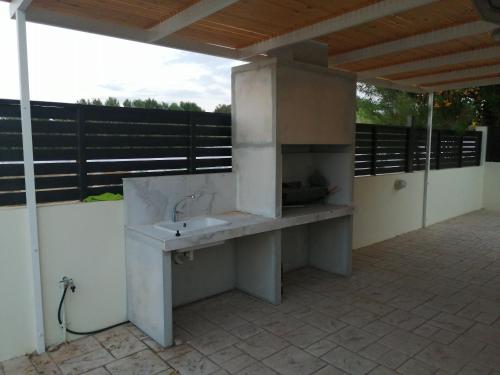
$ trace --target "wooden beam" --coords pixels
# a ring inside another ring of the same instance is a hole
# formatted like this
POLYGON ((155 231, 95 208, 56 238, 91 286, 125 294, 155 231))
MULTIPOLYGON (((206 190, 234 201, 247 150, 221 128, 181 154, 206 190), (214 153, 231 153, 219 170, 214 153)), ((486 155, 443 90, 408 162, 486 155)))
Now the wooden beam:
MULTIPOLYGON (((149 34, 147 30, 132 27, 120 26, 99 20, 67 15, 44 9, 31 7, 28 11, 26 16, 28 21, 59 27, 98 34, 108 36, 145 43, 150 43, 148 40, 149 34)), ((172 48, 180 49, 192 52, 205 53, 225 58, 238 59, 239 55, 238 51, 231 49, 190 40, 190 41, 171 36, 171 38, 166 38, 154 44, 172 48)))
POLYGON ((451 65, 464 63, 468 63, 480 60, 485 60, 495 58, 500 58, 500 45, 491 47, 462 52, 431 58, 378 68, 376 68, 358 72, 358 77, 363 78, 383 77, 391 75, 411 72, 421 70, 437 68, 441 66, 451 65))
POLYGON ((427 93, 428 90, 418 87, 410 85, 401 84, 397 82, 392 81, 383 79, 375 78, 361 79, 361 78, 357 81, 363 83, 380 87, 392 89, 405 92, 420 93, 427 93))
POLYGON ((383 0, 372 5, 361 8, 293 31, 265 40, 241 49, 241 57, 245 58, 261 54, 277 48, 307 40, 312 39, 328 34, 336 32, 381 18, 403 12, 435 2, 437 0, 383 0))
POLYGON ((397 52, 426 46, 431 44, 440 43, 448 41, 492 31, 500 26, 492 23, 481 21, 477 21, 446 28, 408 37, 385 43, 383 43, 360 49, 355 50, 340 54, 331 56, 328 62, 332 65, 337 65, 355 61, 363 60, 385 55, 397 52))
POLYGON ((154 26, 148 30, 148 42, 157 42, 180 30, 229 6, 239 0, 201 0, 162 22, 154 26))
POLYGON ((402 80, 397 80, 397 83, 412 85, 418 85, 427 84, 435 82, 443 82, 457 80, 470 77, 478 77, 500 73, 500 64, 495 65, 487 66, 477 68, 465 69, 442 73, 428 75, 415 77, 402 80))
POLYGON ((475 79, 471 79, 471 80, 453 83, 448 83, 440 85, 426 87, 428 90, 436 92, 451 90, 455 90, 467 88, 480 87, 485 86, 500 85, 500 77, 491 77, 489 78, 475 79))
POLYGON ((12 0, 10 3, 9 12, 10 10, 10 16, 11 18, 15 18, 17 10, 25 12, 31 4, 33 0, 12 0))

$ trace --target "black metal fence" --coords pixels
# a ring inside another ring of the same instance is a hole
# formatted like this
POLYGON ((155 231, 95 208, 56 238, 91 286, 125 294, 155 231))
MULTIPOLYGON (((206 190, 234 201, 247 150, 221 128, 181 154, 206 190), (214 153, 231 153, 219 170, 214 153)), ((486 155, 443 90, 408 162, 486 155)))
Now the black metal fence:
POLYGON ((487 151, 486 156, 486 160, 490 162, 500 162, 500 126, 496 127, 490 127, 488 128, 487 151))
MULTIPOLYGON (((356 176, 385 174, 390 173, 411 172, 425 169, 427 129, 409 128, 398 126, 356 124, 355 172, 356 176)), ((481 156, 482 132, 474 131, 469 131, 462 135, 452 131, 440 130, 434 130, 432 134, 431 157, 431 169, 438 169, 455 168, 480 165, 481 156)))
MULTIPOLYGON (((122 178, 131 177, 231 171, 231 116, 226 114, 198 112, 154 110, 131 108, 91 106, 61 103, 33 102, 31 106, 37 202, 81 200, 88 196, 105 192, 122 192, 122 178)), ((0 205, 25 204, 21 125, 19 101, 0 100, 0 205)))
MULTIPOLYGON (((231 116, 227 114, 94 106, 61 103, 31 102, 37 202, 47 202, 81 200, 88 196, 108 192, 122 192, 122 178, 132 177, 231 171, 231 116)), ((425 169, 426 152, 426 130, 391 126, 358 124, 356 128, 355 171, 356 176, 406 172, 425 169)), ((19 102, 10 100, 0 100, 0 205, 13 205, 25 203, 21 124, 19 102)), ((468 132, 462 135, 447 131, 434 130, 431 154, 431 167, 435 169, 451 168, 480 165, 482 132, 468 132)))

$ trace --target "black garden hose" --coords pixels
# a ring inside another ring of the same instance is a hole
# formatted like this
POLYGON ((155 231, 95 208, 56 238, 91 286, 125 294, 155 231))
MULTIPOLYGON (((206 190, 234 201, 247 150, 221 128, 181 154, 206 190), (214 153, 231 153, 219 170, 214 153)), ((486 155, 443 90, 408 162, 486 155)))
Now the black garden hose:
MULTIPOLYGON (((66 327, 66 331, 72 334, 77 335, 91 335, 99 333, 128 323, 130 321, 127 321, 116 324, 100 329, 92 331, 84 332, 82 332, 74 331, 66 327)), ((60 325, 62 325, 62 321, 61 314, 62 308, 66 295, 68 287, 65 286, 64 289, 59 305, 58 310, 58 321, 60 325)))

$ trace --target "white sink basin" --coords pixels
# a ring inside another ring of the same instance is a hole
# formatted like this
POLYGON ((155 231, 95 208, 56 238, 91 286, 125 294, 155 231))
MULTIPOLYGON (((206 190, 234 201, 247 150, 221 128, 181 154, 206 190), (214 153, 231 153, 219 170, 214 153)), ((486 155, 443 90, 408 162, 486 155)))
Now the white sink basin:
POLYGON ((225 225, 229 223, 226 221, 210 217, 197 217, 193 218, 190 218, 183 221, 173 222, 161 222, 154 225, 156 228, 174 233, 175 235, 178 230, 180 235, 216 226, 225 225))

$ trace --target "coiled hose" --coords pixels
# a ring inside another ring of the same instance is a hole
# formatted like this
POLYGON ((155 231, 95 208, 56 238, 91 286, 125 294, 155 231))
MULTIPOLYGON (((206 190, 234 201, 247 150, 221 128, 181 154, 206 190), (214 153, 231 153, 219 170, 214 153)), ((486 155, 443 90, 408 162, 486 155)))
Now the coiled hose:
MULTIPOLYGON (((99 333, 128 323, 130 321, 127 321, 116 324, 100 329, 92 331, 84 332, 74 331, 66 327, 66 331, 72 334, 77 335, 91 335, 99 333)), ((65 286, 64 289, 59 305, 58 310, 58 316, 57 316, 59 324, 62 325, 62 320, 61 316, 62 308, 66 295, 68 288, 69 287, 65 286)))

